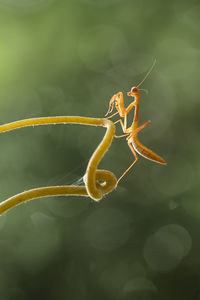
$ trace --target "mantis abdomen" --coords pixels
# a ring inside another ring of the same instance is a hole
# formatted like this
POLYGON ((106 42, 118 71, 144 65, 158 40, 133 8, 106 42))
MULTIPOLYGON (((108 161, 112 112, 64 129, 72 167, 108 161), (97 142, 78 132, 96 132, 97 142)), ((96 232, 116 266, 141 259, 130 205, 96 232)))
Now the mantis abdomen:
POLYGON ((154 161, 158 163, 166 165, 167 164, 165 160, 160 156, 155 153, 151 150, 144 146, 139 140, 137 135, 135 135, 132 139, 132 144, 135 151, 139 154, 147 159, 154 161))

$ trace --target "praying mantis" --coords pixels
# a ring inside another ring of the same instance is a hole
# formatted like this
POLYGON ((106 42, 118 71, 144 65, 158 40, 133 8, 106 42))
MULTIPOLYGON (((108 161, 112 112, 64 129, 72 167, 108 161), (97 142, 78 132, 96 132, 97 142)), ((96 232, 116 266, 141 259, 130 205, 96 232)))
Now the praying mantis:
POLYGON ((116 112, 107 118, 111 118, 117 114, 119 114, 122 119, 123 117, 124 122, 120 119, 114 123, 120 122, 122 129, 124 134, 120 136, 115 137, 120 138, 126 136, 127 143, 135 158, 133 162, 119 178, 117 182, 118 183, 130 169, 131 169, 138 159, 137 153, 146 158, 160 164, 165 165, 167 164, 163 158, 146 147, 139 141, 138 136, 138 132, 142 130, 142 129, 152 121, 148 121, 142 125, 138 127, 138 117, 139 109, 140 91, 139 86, 143 83, 152 70, 154 66, 156 61, 154 61, 153 65, 147 73, 142 81, 138 85, 131 88, 130 92, 127 93, 127 95, 133 97, 134 101, 130 103, 126 109, 124 105, 124 100, 123 93, 119 92, 112 97, 109 103, 109 107, 105 117, 113 111, 114 107, 116 108, 117 112, 116 112), (133 121, 130 127, 127 128, 127 116, 134 106, 135 108, 133 121))

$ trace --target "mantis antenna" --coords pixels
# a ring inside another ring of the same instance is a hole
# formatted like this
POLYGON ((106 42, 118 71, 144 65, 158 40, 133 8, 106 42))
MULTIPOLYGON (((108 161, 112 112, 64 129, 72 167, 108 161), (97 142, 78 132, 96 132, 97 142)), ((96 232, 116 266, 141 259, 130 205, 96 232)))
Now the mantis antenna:
POLYGON ((137 86, 137 88, 144 82, 149 75, 153 69, 156 63, 156 59, 155 59, 152 65, 147 73, 143 79, 137 86))
POLYGON ((140 89, 138 90, 143 91, 147 94, 148 94, 148 90, 146 89, 140 89))

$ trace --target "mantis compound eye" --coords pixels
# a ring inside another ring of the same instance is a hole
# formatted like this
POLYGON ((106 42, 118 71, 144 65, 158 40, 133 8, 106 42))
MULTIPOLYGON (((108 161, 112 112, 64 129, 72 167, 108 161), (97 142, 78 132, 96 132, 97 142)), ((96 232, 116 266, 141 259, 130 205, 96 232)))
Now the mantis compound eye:
POLYGON ((131 90, 131 92, 138 92, 138 88, 137 87, 133 87, 131 90))
POLYGON ((128 96, 132 96, 133 97, 139 94, 139 89, 136 87, 132 87, 130 92, 127 93, 128 96))

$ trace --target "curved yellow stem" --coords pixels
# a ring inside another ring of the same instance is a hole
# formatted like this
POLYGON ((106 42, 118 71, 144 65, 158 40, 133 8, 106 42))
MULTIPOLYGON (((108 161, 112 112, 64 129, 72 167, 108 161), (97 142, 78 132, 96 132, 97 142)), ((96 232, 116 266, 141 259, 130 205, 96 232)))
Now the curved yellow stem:
POLYGON ((54 117, 48 117, 34 118, 22 120, 5 124, 0 126, 0 132, 4 132, 28 126, 56 124, 78 124, 94 126, 100 126, 108 128, 103 139, 97 148, 94 152, 88 164, 84 178, 85 186, 57 186, 43 187, 29 190, 22 193, 16 195, 0 203, 0 215, 19 204, 33 199, 50 196, 73 195, 89 196, 93 199, 97 201, 101 199, 103 195, 110 192, 115 188, 117 184, 117 180, 115 176, 112 172, 105 170, 96 170, 103 156, 110 146, 115 133, 115 127, 114 123, 109 120, 100 118, 91 118, 76 116, 58 116, 54 117))

